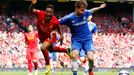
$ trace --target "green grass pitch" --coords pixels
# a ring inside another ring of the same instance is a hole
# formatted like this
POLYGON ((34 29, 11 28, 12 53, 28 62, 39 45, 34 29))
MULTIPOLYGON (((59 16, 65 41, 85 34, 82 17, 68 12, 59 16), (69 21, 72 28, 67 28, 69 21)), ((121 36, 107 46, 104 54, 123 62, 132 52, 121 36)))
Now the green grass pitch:
MULTIPOLYGON (((27 73, 29 72, 23 72, 19 71, 21 72, 0 72, 0 75, 29 75, 27 73)), ((117 72, 95 72, 95 75, 117 75, 117 72)), ((54 75, 72 75, 72 73, 70 72, 56 72, 56 74, 51 74, 54 75)), ((38 75, 46 75, 42 72, 39 72, 38 75)), ((83 75, 83 72, 78 72, 78 75, 83 75)), ((130 73, 130 75, 134 75, 134 73, 130 73)), ((34 74, 33 73, 33 75, 34 75, 34 74)))

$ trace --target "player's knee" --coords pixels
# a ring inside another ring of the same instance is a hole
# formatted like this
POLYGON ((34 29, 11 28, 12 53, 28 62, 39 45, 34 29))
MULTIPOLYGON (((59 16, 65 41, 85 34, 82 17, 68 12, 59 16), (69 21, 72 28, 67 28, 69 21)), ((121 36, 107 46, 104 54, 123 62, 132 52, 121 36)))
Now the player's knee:
POLYGON ((79 56, 79 52, 77 50, 73 50, 72 53, 72 57, 73 59, 77 59, 79 56))
POLYGON ((93 61, 94 60, 92 56, 88 56, 88 59, 89 61, 93 61))
POLYGON ((37 62, 36 58, 35 60, 34 58, 33 62, 37 62))
POLYGON ((41 51, 45 51, 46 49, 46 47, 42 45, 41 48, 40 46, 41 51))
POLYGON ((91 50, 90 52, 87 52, 87 57, 89 61, 93 61, 94 59, 94 54, 91 50))

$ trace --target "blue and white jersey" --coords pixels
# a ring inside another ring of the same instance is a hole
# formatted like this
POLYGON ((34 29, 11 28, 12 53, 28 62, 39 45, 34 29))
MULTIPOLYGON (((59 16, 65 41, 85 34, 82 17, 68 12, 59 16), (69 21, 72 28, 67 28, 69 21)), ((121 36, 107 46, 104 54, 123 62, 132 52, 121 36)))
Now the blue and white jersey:
POLYGON ((90 32, 95 33, 97 32, 97 28, 96 24, 91 21, 88 22, 88 27, 90 31, 90 32))
POLYGON ((78 16, 74 13, 76 12, 70 13, 72 14, 67 15, 59 20, 61 25, 65 25, 69 26, 70 30, 71 30, 72 38, 72 39, 79 40, 83 40, 88 39, 92 37, 92 33, 90 31, 88 27, 88 19, 87 21, 88 17, 88 16, 92 15, 92 11, 90 10, 85 10, 85 12, 80 16, 78 16))

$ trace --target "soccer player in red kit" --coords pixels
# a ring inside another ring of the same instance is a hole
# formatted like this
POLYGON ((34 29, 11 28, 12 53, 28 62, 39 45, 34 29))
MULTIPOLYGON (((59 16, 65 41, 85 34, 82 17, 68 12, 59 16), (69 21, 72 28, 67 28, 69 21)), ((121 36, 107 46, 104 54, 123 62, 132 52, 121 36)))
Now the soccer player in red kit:
POLYGON ((37 1, 38 0, 32 0, 32 2, 30 6, 29 7, 29 11, 35 13, 33 14, 37 15, 37 21, 38 19, 37 24, 37 26, 39 38, 40 42, 42 43, 41 50, 44 56, 46 63, 46 69, 45 73, 48 75, 50 75, 50 65, 49 52, 66 52, 67 54, 68 50, 68 49, 57 47, 59 46, 53 46, 53 45, 56 41, 56 33, 57 31, 60 35, 60 39, 59 40, 62 45, 63 37, 60 27, 58 19, 53 15, 54 13, 54 9, 53 5, 48 5, 45 10, 46 11, 40 10, 38 10, 34 8, 34 6, 37 1))
POLYGON ((32 63, 34 66, 34 71, 35 69, 34 75, 35 75, 39 74, 37 72, 38 65, 37 61, 37 57, 36 54, 37 56, 38 46, 38 33, 33 30, 33 26, 32 25, 28 25, 28 27, 24 27, 18 19, 13 18, 13 20, 12 18, 13 22, 15 22, 18 26, 20 28, 24 31, 25 39, 25 41, 27 45, 26 57, 28 62, 27 66, 28 64, 28 71, 29 71, 28 75, 32 75, 32 63))
POLYGON ((32 75, 32 63, 33 61, 35 72, 35 74, 33 75, 37 75, 37 69, 38 65, 37 61, 37 57, 36 54, 37 56, 38 44, 38 36, 37 32, 33 31, 33 29, 32 25, 29 25, 28 27, 28 31, 30 32, 25 33, 26 42, 27 44, 27 48, 26 57, 28 61, 28 65, 29 75, 32 75))

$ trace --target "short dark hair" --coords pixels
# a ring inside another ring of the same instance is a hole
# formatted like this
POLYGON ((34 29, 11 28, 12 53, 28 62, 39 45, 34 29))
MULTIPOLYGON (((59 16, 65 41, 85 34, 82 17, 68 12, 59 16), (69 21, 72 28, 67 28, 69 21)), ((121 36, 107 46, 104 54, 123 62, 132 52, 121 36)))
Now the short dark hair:
POLYGON ((54 10, 54 6, 52 4, 48 4, 46 8, 50 8, 54 10))
POLYGON ((84 5, 85 8, 87 8, 88 4, 86 0, 79 0, 81 1, 76 1, 75 6, 75 8, 78 8, 82 5, 84 5))

